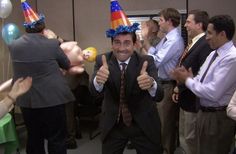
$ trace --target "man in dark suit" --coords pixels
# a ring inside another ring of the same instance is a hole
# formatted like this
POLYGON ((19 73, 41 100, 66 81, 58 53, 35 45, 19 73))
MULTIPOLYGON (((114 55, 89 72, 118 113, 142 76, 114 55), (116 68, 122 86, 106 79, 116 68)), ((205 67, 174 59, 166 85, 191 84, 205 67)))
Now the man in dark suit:
MULTIPOLYGON (((185 51, 181 57, 179 62, 179 66, 183 65, 187 69, 191 68, 194 76, 196 76, 201 66, 209 54, 212 50, 206 40, 205 36, 205 32, 207 28, 209 18, 207 12, 199 10, 191 10, 189 14, 185 24, 190 42, 188 46, 186 47, 185 51)), ((196 124, 196 115, 199 106, 197 98, 194 93, 190 90, 183 84, 178 84, 178 87, 175 88, 174 98, 178 95, 178 100, 174 100, 175 102, 177 101, 182 109, 180 116, 180 130, 182 130, 181 127, 183 127, 183 134, 184 140, 180 140, 181 147, 184 143, 188 146, 187 147, 183 147, 187 154, 196 154, 196 140, 195 126, 196 124)))
POLYGON ((22 35, 19 39, 13 41, 9 48, 12 60, 14 73, 13 80, 22 77, 31 76, 33 81, 31 89, 24 95, 18 98, 16 103, 21 109, 27 130, 27 135, 28 137, 26 150, 27 154, 45 154, 44 143, 45 138, 48 142, 48 154, 66 154, 66 147, 65 143, 66 135, 66 126, 65 103, 75 100, 74 99, 73 95, 60 69, 69 69, 70 63, 68 59, 62 50, 59 45, 59 41, 55 39, 48 39, 42 34, 45 27, 45 23, 41 15, 39 19, 33 22, 29 22, 25 23, 26 34, 22 35))
POLYGON ((157 72, 154 63, 153 58, 146 55, 142 56, 138 55, 134 50, 135 46, 136 38, 135 32, 128 32, 123 29, 125 31, 120 31, 119 33, 112 37, 112 47, 113 51, 97 57, 93 75, 90 86, 91 91, 93 94, 104 93, 103 109, 101 122, 102 134, 102 154, 122 154, 127 142, 130 140, 137 152, 141 154, 160 154, 162 150, 161 148, 160 131, 160 121, 155 102, 161 100, 163 96, 163 92, 161 87, 157 81, 157 72), (123 99, 129 113, 130 125, 127 124, 127 119, 123 118, 128 115, 124 115, 121 105, 122 99, 123 99), (121 66, 123 62, 126 66, 124 76, 125 84, 123 94, 122 93, 122 76, 121 78, 122 71, 121 66))

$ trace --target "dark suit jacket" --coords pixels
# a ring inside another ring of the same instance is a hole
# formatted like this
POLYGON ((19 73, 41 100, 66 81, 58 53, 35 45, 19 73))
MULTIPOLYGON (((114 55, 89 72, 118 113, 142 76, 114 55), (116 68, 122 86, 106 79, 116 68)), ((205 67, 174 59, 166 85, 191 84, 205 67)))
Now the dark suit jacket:
POLYGON ((36 33, 30 33, 24 35, 18 39, 14 41, 9 47, 13 65, 13 70, 14 74, 13 78, 14 80, 20 77, 32 76, 33 80, 31 89, 25 94, 17 99, 17 105, 28 108, 38 108, 49 107, 58 105, 66 103, 73 100, 74 98, 63 75, 59 68, 68 69, 70 64, 68 59, 62 50, 59 46, 59 42, 57 40, 49 39, 45 38, 42 34, 36 33))
MULTIPOLYGON (((212 50, 207 42, 205 38, 205 36, 203 36, 195 43, 189 51, 186 57, 183 59, 181 64, 187 69, 191 67, 193 72, 193 75, 196 76, 201 66, 204 62, 206 58, 212 50)), ((179 86, 178 84, 179 92, 179 103, 181 108, 187 111, 192 112, 196 112, 198 111, 199 103, 197 98, 194 93, 185 86, 185 84, 180 84, 179 86)))
MULTIPOLYGON (((149 139, 158 145, 160 145, 160 121, 158 113, 156 106, 156 101, 160 101, 163 97, 163 91, 159 83, 158 84, 156 93, 155 97, 151 97, 147 90, 141 90, 137 82, 137 78, 140 74, 141 68, 145 60, 149 61, 147 71, 150 76, 152 76, 157 82, 157 71, 152 57, 148 56, 140 56, 135 51, 130 60, 125 73, 126 79, 125 95, 128 103, 128 107, 132 115, 133 119, 137 124, 143 131, 149 139)), ((111 52, 105 54, 107 59, 110 73, 107 81, 104 86, 103 92, 104 94, 103 106, 103 110, 101 122, 102 132, 102 139, 106 139, 105 138, 109 132, 114 126, 117 121, 118 112, 119 108, 120 82, 121 71, 117 60, 111 52)), ((101 55, 97 57, 94 72, 90 85, 91 92, 94 94, 98 93, 95 88, 93 84, 93 80, 99 68, 102 66, 101 55)))

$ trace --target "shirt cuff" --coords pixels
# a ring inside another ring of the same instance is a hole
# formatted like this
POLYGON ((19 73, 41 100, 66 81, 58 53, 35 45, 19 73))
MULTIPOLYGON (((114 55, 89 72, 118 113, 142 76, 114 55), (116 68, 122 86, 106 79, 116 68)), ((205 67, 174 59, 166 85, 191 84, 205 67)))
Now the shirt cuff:
POLYGON ((192 85, 194 84, 194 80, 192 78, 188 77, 185 82, 186 87, 187 87, 191 90, 192 85))
POLYGON ((157 83, 158 82, 154 81, 153 86, 149 89, 148 90, 149 94, 153 97, 155 97, 156 92, 157 88, 157 83))
POLYGON ((104 86, 102 85, 104 84, 98 84, 96 80, 96 76, 93 81, 94 86, 97 91, 100 92, 101 92, 104 86))
POLYGON ((148 51, 149 54, 155 54, 156 49, 153 47, 153 46, 149 48, 148 51))

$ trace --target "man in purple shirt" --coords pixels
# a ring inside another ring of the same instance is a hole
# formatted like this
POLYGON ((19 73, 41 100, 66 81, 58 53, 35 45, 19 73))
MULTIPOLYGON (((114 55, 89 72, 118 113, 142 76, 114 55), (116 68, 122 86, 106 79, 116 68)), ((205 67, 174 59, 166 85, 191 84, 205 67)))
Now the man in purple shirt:
POLYGON ((188 71, 183 67, 177 68, 172 71, 172 76, 178 81, 183 83, 196 95, 200 98, 200 110, 197 116, 197 133, 199 141, 198 144, 198 153, 203 154, 224 154, 229 153, 230 149, 234 136, 235 125, 234 121, 227 117, 226 112, 226 108, 236 88, 236 80, 235 76, 236 68, 236 49, 233 44, 232 40, 235 30, 235 25, 233 20, 230 16, 226 15, 219 15, 211 18, 208 25, 206 38, 211 48, 215 49, 207 58, 196 77, 192 78, 192 74, 191 67, 188 71))

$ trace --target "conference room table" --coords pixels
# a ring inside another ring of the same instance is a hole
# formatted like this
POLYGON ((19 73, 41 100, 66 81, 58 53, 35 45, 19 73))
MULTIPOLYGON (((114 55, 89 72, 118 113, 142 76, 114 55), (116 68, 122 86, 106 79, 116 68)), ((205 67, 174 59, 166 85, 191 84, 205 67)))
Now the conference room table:
POLYGON ((16 153, 18 148, 19 148, 19 142, 16 131, 15 125, 12 117, 11 114, 7 113, 1 120, 0 118, 0 141, 1 147, 4 147, 4 154, 14 154, 16 153))

